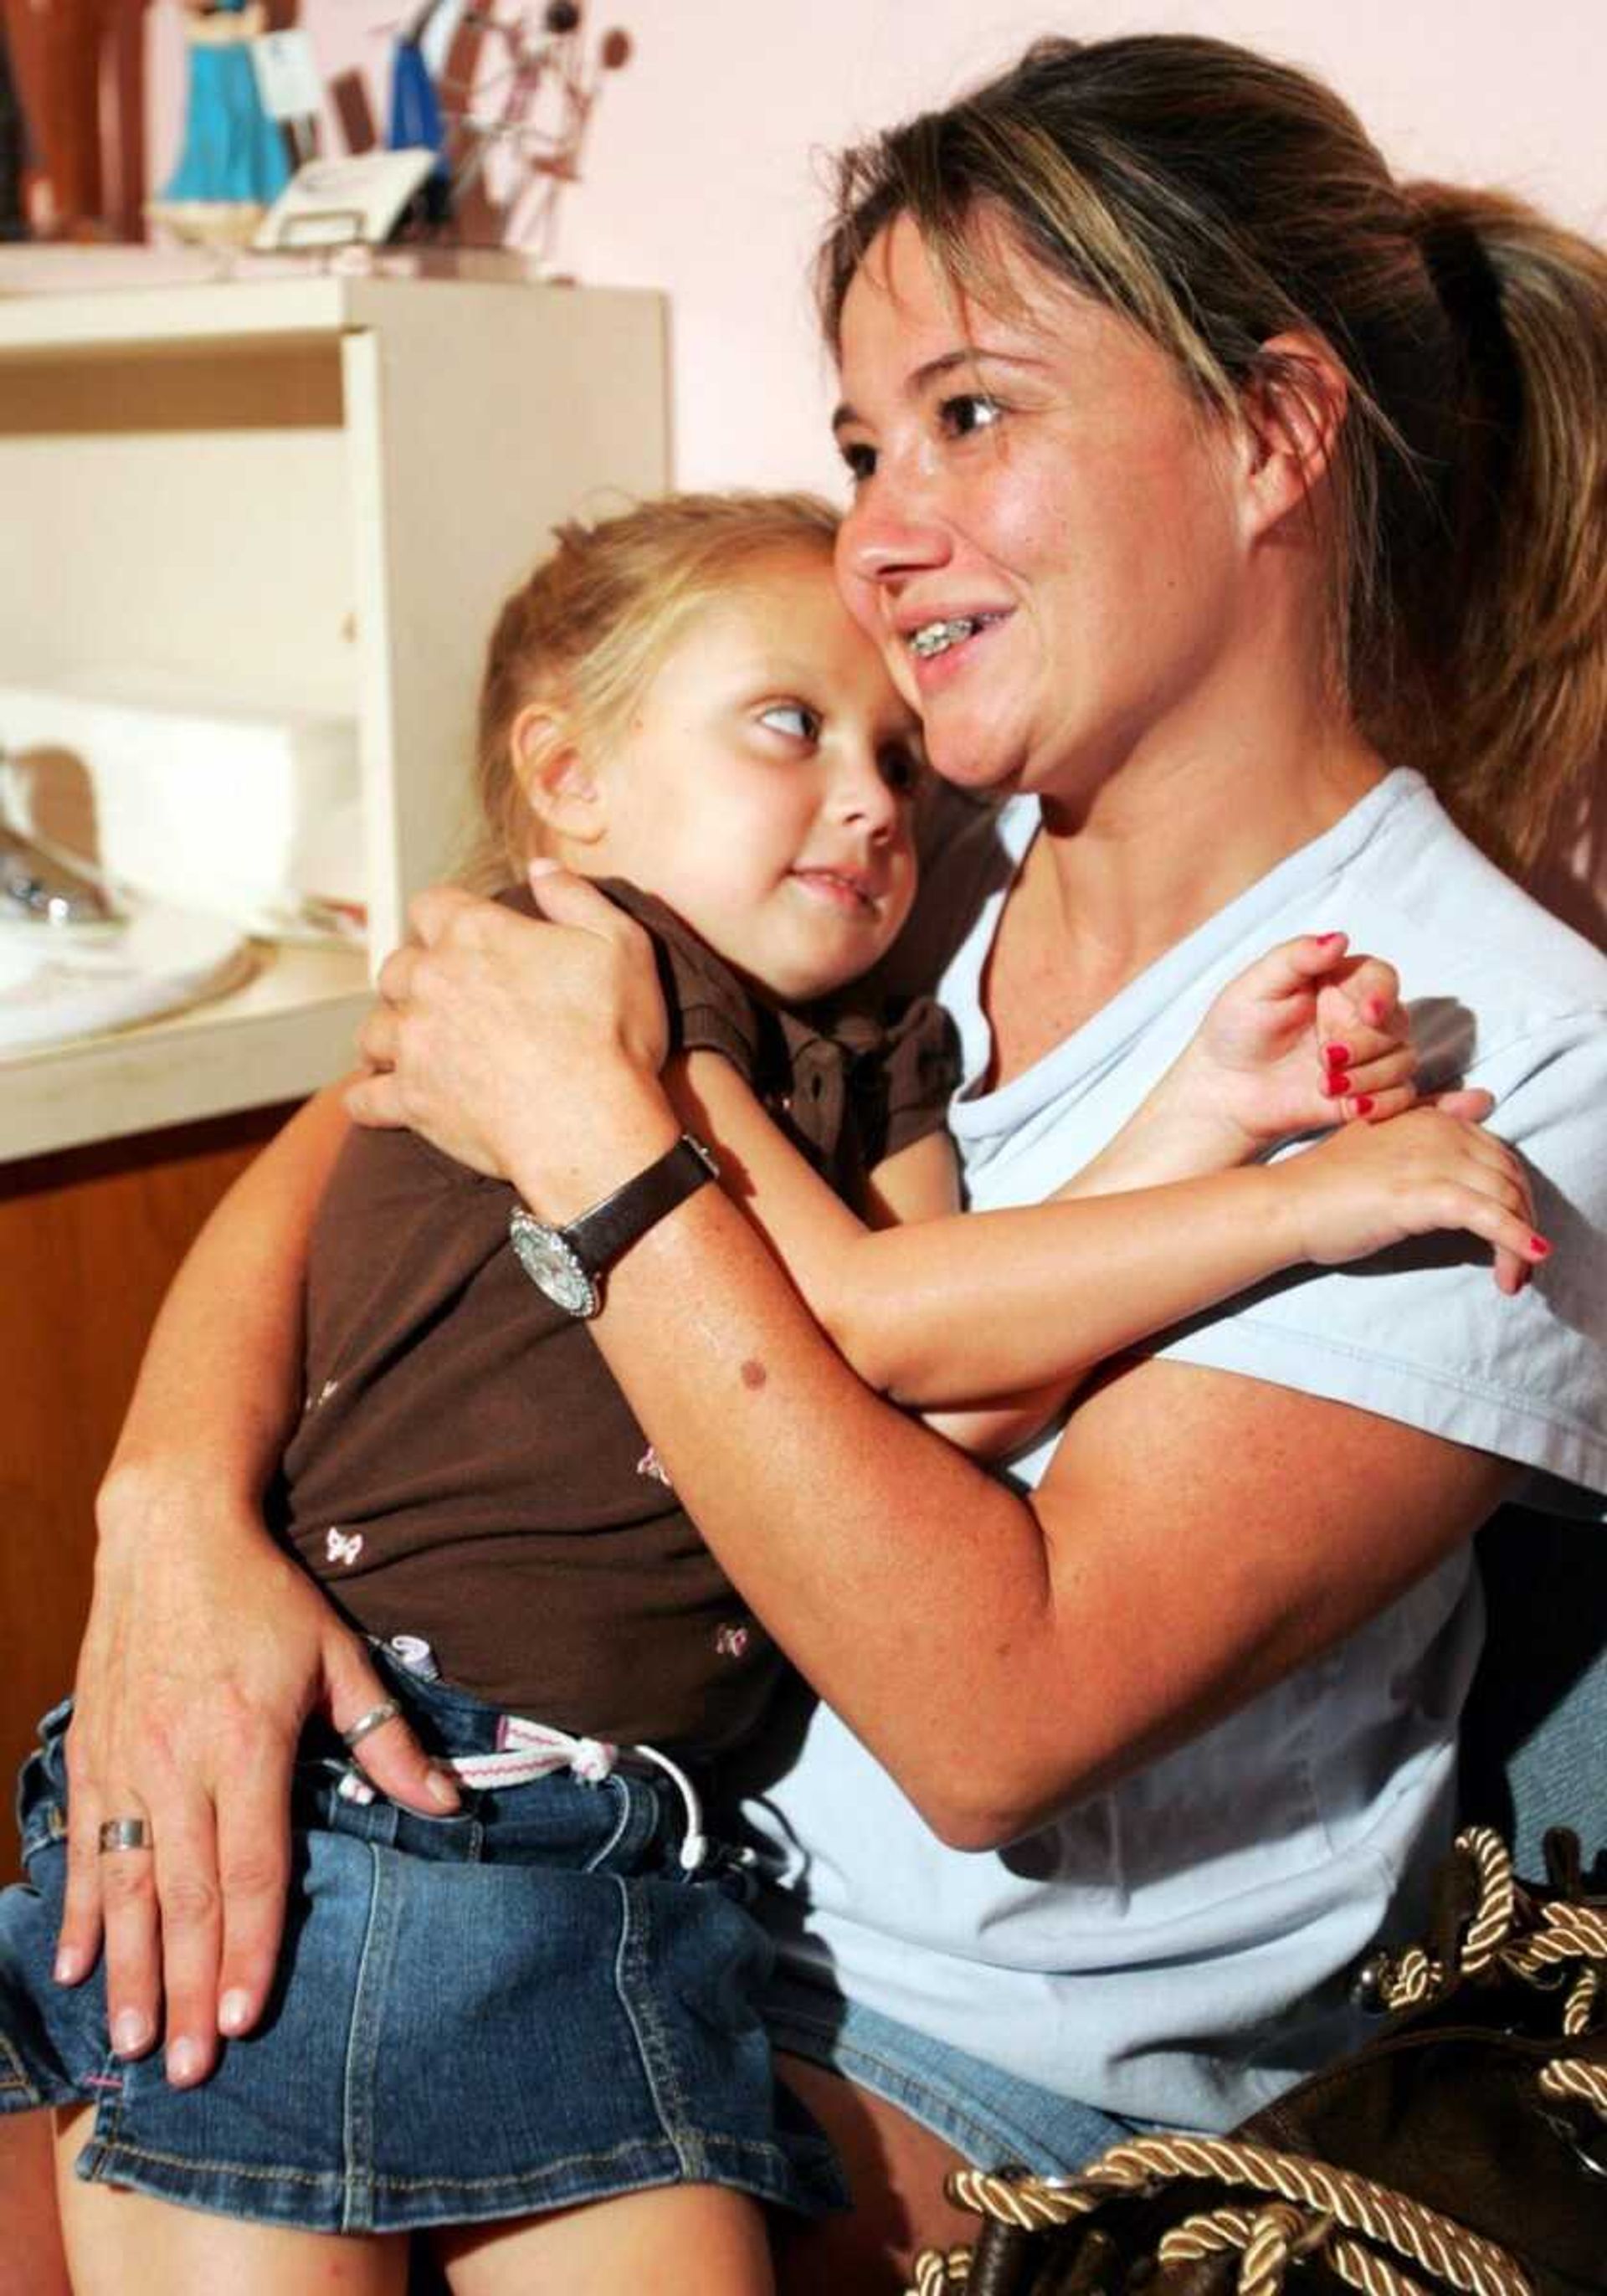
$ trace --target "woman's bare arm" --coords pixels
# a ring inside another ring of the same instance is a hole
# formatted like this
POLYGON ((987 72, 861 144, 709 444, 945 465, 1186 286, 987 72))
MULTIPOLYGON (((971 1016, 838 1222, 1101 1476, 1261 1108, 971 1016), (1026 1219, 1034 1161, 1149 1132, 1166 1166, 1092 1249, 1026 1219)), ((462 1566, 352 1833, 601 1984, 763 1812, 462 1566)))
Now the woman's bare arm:
POLYGON ((958 1847, 990 1847, 1194 1734, 1343 1636, 1432 1566, 1493 1511, 1510 1477, 1505 1464, 1392 1423, 1237 1376, 1148 1361, 1120 1372, 1078 1403, 1050 1475, 1029 1505, 871 1393, 835 1356, 740 1212, 707 1189, 646 1236, 615 1268, 594 1336, 709 1546, 803 1672, 898 1778, 937 1832, 958 1847), (953 1715, 968 1716, 966 1762, 954 1761, 953 1715))
MULTIPOLYGON (((659 1224, 612 1269, 594 1336, 709 1546, 799 1667, 891 1771, 939 1834, 959 1846, 987 1847, 1201 1728, 1351 1630, 1472 1533, 1498 1501, 1511 1473, 1502 1463, 1361 1412, 1225 1374, 1148 1362, 1115 1375, 1080 1402, 1050 1476, 1029 1505, 870 1391, 832 1349, 760 1237, 721 1191, 705 1188, 659 1224), (967 1715, 967 1759, 954 1761, 955 1711, 967 1715)), ((550 913, 582 930, 555 936, 449 893, 414 905, 425 947, 390 963, 381 985, 405 1004, 375 1015, 364 1046, 382 1069, 348 1096, 366 1120, 412 1123, 477 1169, 504 1171, 548 1219, 572 1219, 664 1151, 679 1125, 649 1067, 629 1054, 628 977, 657 997, 646 943, 590 889, 570 883, 545 895, 550 913)))
MULTIPOLYGON (((100 1494, 94 1599, 79 1660, 68 1751, 70 1782, 69 1889, 57 1964, 63 1983, 86 1976, 104 1939, 110 2021, 124 2054, 139 2054, 158 2038, 165 1994, 168 2077, 197 2080, 211 2067, 219 2030, 245 2031, 261 2013, 276 1961, 289 1855, 288 1786, 292 1749, 302 1720, 318 1706, 347 1725, 381 1695, 362 1648, 304 1573, 266 1535, 259 1513, 263 1486, 300 1406, 301 1300, 308 1237, 322 1188, 348 1128, 333 1091, 301 1110, 225 1197, 184 1262, 161 1308, 117 1451, 100 1494), (101 1818, 131 1813, 149 1818, 156 1853, 102 1860, 95 1850, 101 1818)), ((434 1775, 399 1722, 364 1741, 364 1764, 387 1792, 425 1811, 441 1807, 434 1775)))

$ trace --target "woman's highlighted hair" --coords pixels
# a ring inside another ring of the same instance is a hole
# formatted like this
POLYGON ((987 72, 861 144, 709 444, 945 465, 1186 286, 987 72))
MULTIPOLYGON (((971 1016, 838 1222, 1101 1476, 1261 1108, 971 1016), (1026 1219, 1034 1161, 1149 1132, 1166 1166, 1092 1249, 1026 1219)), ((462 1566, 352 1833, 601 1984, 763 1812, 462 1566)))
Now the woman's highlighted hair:
POLYGON ((1300 362, 1277 362, 1264 347, 1283 334, 1317 335, 1347 374, 1350 408, 1320 504, 1332 571, 1331 658, 1357 718, 1390 761, 1420 766, 1472 830, 1511 862, 1532 860, 1603 758, 1607 725, 1607 255, 1505 195, 1397 184, 1354 116, 1333 93, 1296 70, 1210 38, 1157 36, 1035 45, 1015 68, 947 109, 922 116, 845 157, 818 278, 825 332, 836 343, 846 291, 879 232, 908 215, 955 292, 1007 309, 1010 299, 975 224, 1001 219, 1033 259, 1125 317, 1167 352, 1205 407, 1231 420, 1249 386, 1272 384, 1300 395, 1300 362))

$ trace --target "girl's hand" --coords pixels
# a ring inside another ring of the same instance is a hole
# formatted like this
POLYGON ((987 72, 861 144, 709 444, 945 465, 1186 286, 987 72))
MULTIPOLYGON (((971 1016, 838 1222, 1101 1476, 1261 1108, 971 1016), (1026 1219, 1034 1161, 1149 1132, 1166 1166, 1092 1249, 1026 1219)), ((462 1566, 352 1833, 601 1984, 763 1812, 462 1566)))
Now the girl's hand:
POLYGON ((1201 1116, 1215 1114, 1244 1156, 1281 1140, 1357 1117, 1375 1121, 1401 1113, 1414 1103, 1414 1054, 1393 967, 1375 957, 1349 955, 1343 933, 1301 937, 1275 947, 1220 992, 1165 1085, 1180 1099, 1196 1096, 1201 1116))
MULTIPOLYGON (((1097 1159, 1078 1177, 1072 1193, 1106 1193, 1198 1177, 1242 1164, 1276 1141, 1329 1128, 1353 1117, 1377 1122, 1414 1104, 1413 1055, 1394 969, 1377 958, 1348 956, 1343 933, 1300 937, 1272 950, 1220 992, 1189 1044, 1097 1159)), ((1464 1091, 1440 1095, 1438 1103, 1459 1117, 1488 1116, 1495 1103, 1486 1092, 1464 1091)))
POLYGON ((1512 1151, 1477 1125, 1435 1109, 1418 1109, 1383 1127, 1351 1126, 1274 1166, 1268 1174, 1291 1208, 1297 1258, 1314 1264, 1333 1266, 1365 1258, 1414 1236, 1443 1231, 1465 1231, 1495 1247, 1497 1287, 1509 1294, 1521 1289, 1530 1269, 1548 1256, 1550 1246, 1535 1233, 1532 1199, 1524 1168, 1512 1151))
POLYGON ((365 1125, 412 1128, 448 1155, 484 1174, 520 1178, 533 1193, 528 1176, 550 1165, 561 1194, 566 1145, 579 1148, 609 1120, 606 1087, 613 1078, 654 1078, 668 1051, 668 1028, 652 942, 637 924, 583 879, 539 866, 532 871, 532 890, 547 923, 534 924, 503 906, 447 886, 421 894, 409 907, 414 939, 386 959, 378 980, 381 999, 359 1034, 359 1047, 371 1072, 345 1095, 348 1112, 365 1125))

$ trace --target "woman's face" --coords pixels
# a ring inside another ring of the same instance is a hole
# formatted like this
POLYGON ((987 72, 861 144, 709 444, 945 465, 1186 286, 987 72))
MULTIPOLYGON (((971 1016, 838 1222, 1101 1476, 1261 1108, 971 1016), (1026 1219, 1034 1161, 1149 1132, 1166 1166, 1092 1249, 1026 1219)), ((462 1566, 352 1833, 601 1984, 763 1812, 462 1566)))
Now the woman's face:
POLYGON ((1201 414, 1162 352, 1122 320, 1025 258, 1001 230, 980 242, 1021 301, 1008 319, 950 295, 909 220, 899 218, 874 243, 849 288, 842 315, 841 405, 833 426, 857 490, 837 547, 838 577, 852 614, 882 648, 896 684, 922 713, 931 764, 962 786, 1086 799, 1141 742, 1202 722, 1243 611, 1244 533, 1227 433, 1201 414))

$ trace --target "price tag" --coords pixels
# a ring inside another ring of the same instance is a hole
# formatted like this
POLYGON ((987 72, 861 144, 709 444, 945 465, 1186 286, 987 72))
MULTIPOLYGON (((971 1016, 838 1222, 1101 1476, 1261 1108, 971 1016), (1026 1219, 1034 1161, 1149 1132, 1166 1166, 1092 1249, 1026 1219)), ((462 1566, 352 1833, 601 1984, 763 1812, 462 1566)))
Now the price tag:
POLYGON ((316 118, 323 103, 323 84, 315 62, 310 38, 303 29, 290 29, 259 36, 251 44, 252 61, 259 93, 266 111, 275 121, 291 122, 316 118))

